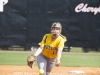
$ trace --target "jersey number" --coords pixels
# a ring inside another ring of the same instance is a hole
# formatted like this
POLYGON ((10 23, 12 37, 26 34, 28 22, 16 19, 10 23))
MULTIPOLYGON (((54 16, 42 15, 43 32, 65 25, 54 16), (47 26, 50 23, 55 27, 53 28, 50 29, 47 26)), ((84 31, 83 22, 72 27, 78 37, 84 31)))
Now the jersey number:
POLYGON ((53 55, 57 54, 57 53, 56 49, 54 52, 53 50, 53 55))

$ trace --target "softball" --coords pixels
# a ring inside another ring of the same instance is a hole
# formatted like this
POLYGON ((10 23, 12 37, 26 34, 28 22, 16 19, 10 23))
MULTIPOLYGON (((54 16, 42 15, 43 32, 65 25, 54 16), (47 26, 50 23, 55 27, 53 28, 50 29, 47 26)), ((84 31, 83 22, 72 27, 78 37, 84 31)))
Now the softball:
POLYGON ((39 69, 39 74, 44 74, 44 70, 43 69, 39 69))

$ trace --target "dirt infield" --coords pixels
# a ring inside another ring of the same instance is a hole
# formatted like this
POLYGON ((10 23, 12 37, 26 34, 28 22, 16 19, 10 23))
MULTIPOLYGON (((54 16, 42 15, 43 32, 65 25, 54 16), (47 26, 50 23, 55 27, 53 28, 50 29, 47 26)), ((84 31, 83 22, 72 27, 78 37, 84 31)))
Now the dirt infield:
MULTIPOLYGON (((90 67, 54 67, 50 75, 100 75, 100 68, 90 67), (74 74, 76 73, 73 74, 69 72, 73 70, 78 70, 86 72, 83 74, 74 74)), ((40 75, 38 74, 38 70, 37 66, 34 66, 33 69, 32 69, 27 66, 0 66, 0 75, 40 75)))

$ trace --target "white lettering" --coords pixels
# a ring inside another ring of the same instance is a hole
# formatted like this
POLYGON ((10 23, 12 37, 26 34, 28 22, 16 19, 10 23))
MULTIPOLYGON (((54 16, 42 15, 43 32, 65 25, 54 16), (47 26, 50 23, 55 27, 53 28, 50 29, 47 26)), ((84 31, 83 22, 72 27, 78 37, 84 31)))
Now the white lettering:
POLYGON ((4 5, 8 3, 8 0, 0 0, 0 12, 3 12, 4 5))
POLYGON ((82 12, 90 12, 94 13, 95 16, 97 13, 100 13, 100 7, 88 7, 88 4, 80 3, 80 4, 76 6, 75 10, 77 13, 82 12))
POLYGON ((83 3, 79 4, 75 9, 76 12, 81 12, 80 8, 81 9, 82 9, 84 5, 83 3))

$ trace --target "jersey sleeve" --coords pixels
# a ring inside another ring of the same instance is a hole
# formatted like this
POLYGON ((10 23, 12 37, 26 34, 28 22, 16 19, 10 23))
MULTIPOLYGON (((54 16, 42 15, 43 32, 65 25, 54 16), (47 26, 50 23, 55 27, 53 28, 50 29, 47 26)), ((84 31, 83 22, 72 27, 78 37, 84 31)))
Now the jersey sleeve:
POLYGON ((64 39, 61 39, 59 43, 58 48, 60 47, 64 47, 64 42, 65 44, 64 39))
POLYGON ((43 38, 42 37, 42 41, 38 44, 43 47, 46 40, 47 35, 45 34, 43 38))

